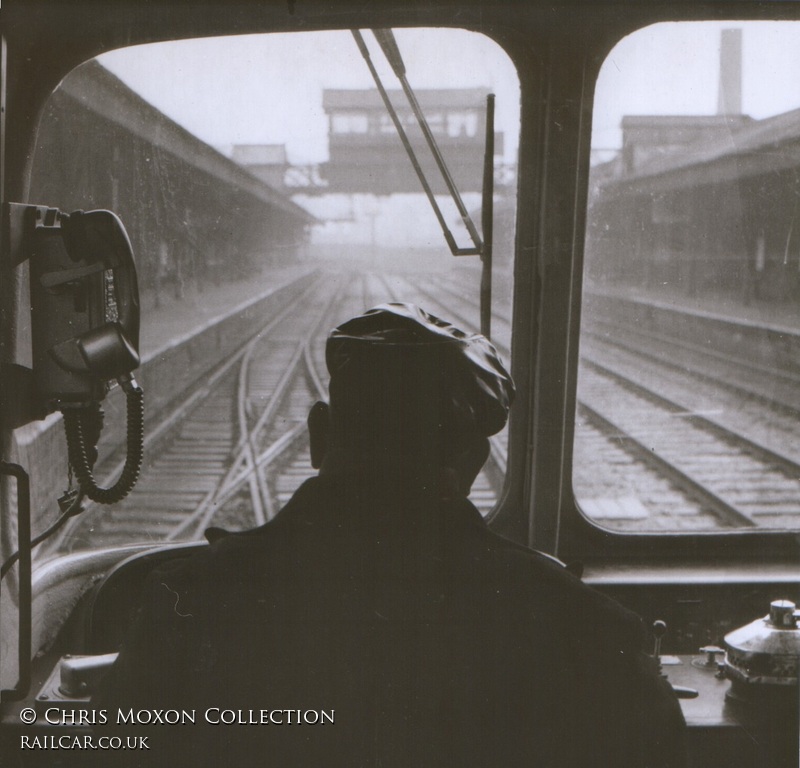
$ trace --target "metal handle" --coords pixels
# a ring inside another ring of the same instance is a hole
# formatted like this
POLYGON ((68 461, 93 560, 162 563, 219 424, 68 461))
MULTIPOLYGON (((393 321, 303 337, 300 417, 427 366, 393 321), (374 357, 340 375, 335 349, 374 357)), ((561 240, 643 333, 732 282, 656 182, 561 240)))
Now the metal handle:
POLYGON ((0 695, 0 702, 19 701, 27 695, 31 683, 32 607, 31 552, 30 485, 29 477, 26 471, 19 465, 0 460, 0 474, 15 477, 17 484, 18 545, 18 683, 14 688, 1 690, 0 695))

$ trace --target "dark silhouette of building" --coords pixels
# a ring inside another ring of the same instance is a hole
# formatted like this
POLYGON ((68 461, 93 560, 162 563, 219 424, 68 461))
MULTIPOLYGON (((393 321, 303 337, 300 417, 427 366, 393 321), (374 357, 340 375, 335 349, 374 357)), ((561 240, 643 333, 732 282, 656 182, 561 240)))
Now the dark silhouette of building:
POLYGON ((674 158, 690 152, 703 141, 723 146, 732 133, 752 123, 752 118, 742 115, 685 116, 681 115, 669 116, 629 115, 622 118, 623 145, 622 150, 623 174, 634 175, 655 161, 665 157, 674 158))
MULTIPOLYGON (((328 183, 326 192, 389 194, 422 192, 421 186, 399 137, 395 126, 377 90, 329 90, 323 93, 323 107, 329 119, 329 162, 321 167, 321 175, 328 183)), ((416 97, 461 193, 481 190, 485 137, 486 89, 434 89, 416 91, 416 97)), ((415 150, 434 194, 447 194, 447 189, 436 167, 411 107, 401 90, 389 91, 389 96, 415 150)), ((495 154, 502 154, 502 134, 495 138, 495 154)))

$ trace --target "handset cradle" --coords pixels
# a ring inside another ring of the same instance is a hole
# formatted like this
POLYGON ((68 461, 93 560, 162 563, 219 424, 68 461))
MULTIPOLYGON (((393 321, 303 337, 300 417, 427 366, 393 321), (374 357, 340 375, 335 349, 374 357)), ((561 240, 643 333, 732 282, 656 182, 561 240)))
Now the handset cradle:
POLYGON ((70 462, 82 491, 96 503, 113 504, 128 495, 138 477, 143 451, 143 393, 131 373, 139 364, 139 301, 137 277, 130 240, 119 218, 109 210, 77 211, 67 214, 53 208, 27 205, 23 214, 23 246, 30 261, 33 365, 33 379, 39 403, 47 413, 59 409, 64 416, 70 462), (110 380, 117 380, 127 397, 127 457, 121 476, 111 488, 100 488, 91 475, 103 416, 98 404, 105 398, 110 380))

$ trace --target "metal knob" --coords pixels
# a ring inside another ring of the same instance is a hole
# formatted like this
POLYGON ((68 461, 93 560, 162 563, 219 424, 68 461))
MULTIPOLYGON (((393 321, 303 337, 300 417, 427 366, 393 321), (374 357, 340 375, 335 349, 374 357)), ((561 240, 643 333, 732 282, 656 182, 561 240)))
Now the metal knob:
POLYGON ((724 649, 720 647, 712 645, 700 647, 699 652, 706 654, 706 659, 699 658, 692 661, 693 666, 703 669, 717 671, 719 667, 719 663, 716 659, 716 655, 725 653, 724 649))
POLYGON ((654 648, 653 655, 660 665, 661 647, 662 639, 667 631, 667 624, 662 620, 655 620, 652 626, 652 630, 654 637, 654 648))
POLYGON ((794 602, 787 600, 776 600, 771 602, 769 615, 771 624, 778 628, 785 629, 794 629, 797 625, 795 614, 796 606, 794 602))

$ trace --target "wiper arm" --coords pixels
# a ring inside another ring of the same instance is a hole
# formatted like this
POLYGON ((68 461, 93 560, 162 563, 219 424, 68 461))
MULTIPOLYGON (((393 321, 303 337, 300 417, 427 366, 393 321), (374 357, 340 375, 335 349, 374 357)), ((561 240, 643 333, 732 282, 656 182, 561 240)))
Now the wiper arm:
POLYGON ((407 80, 405 66, 394 36, 390 29, 375 29, 373 33, 384 53, 401 85, 418 122, 447 187, 474 245, 474 249, 467 249, 459 255, 479 255, 482 251, 482 243, 481 238, 454 182, 425 116, 421 108, 414 92, 407 80))
POLYGON ((418 101, 407 79, 404 63, 392 31, 388 29, 372 30, 374 35, 400 83, 458 211, 473 243, 473 247, 460 249, 450 231, 403 126, 374 65, 364 39, 358 29, 351 31, 412 164, 441 228, 452 255, 480 255, 483 264, 480 293, 481 312, 481 332, 489 338, 491 327, 492 247, 494 173, 493 163, 494 153, 494 94, 487 96, 486 133, 482 197, 482 212, 483 242, 462 199, 418 101))
POLYGON ((472 240, 474 248, 459 248, 446 222, 395 109, 372 61, 366 44, 359 30, 351 30, 374 81, 428 199, 438 220, 444 236, 453 255, 481 255, 483 248, 483 243, 458 191, 424 115, 405 75, 405 68, 391 30, 372 30, 400 82, 412 108, 442 175, 447 187, 472 240))
POLYGON ((460 249, 448 227, 418 160, 404 128, 372 62, 368 48, 359 30, 351 30, 351 31, 362 55, 376 84, 377 88, 393 122, 426 195, 436 216, 449 247, 453 255, 474 255, 480 252, 473 249, 460 249))

